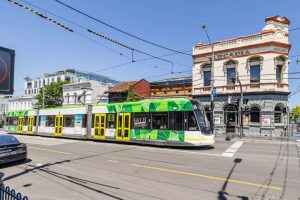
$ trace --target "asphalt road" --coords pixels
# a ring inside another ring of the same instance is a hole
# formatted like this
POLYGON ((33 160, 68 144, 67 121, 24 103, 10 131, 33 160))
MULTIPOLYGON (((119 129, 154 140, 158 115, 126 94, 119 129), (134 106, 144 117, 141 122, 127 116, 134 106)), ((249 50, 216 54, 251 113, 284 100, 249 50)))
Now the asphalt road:
POLYGON ((109 143, 48 138, 31 136, 17 136, 22 141, 27 143, 29 152, 28 159, 25 163, 18 163, 2 166, 0 171, 4 173, 5 184, 13 188, 32 199, 81 199, 128 199, 132 200, 155 199, 182 199, 186 200, 195 199, 199 200, 222 199, 277 199, 300 200, 300 146, 292 142, 244 141, 217 141, 213 147, 207 148, 179 149, 109 143))

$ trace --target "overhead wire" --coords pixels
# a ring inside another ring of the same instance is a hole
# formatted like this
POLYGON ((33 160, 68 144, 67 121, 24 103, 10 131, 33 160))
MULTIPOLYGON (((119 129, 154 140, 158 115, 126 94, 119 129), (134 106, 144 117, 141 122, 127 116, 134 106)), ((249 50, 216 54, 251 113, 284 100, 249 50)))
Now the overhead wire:
POLYGON ((134 38, 144 42, 160 48, 174 52, 185 55, 191 56, 191 54, 188 54, 182 51, 175 50, 158 44, 144 39, 142 38, 132 34, 126 31, 122 30, 119 28, 109 24, 88 14, 73 7, 59 0, 53 0, 60 4, 70 9, 87 17, 91 19, 108 27, 120 32, 134 38))
MULTIPOLYGON (((154 56, 150 54, 138 50, 134 50, 149 56, 151 56, 151 58, 147 58, 138 60, 139 61, 132 60, 132 62, 122 63, 124 64, 118 64, 118 66, 122 66, 130 64, 137 62, 141 62, 146 65, 156 68, 162 69, 165 70, 165 69, 157 67, 156 65, 152 65, 148 63, 142 62, 145 60, 155 59, 159 59, 170 63, 175 63, 179 65, 187 67, 187 66, 176 62, 170 61, 163 59, 159 58, 171 55, 175 55, 175 53, 161 56, 154 56)), ((92 33, 97 33, 95 32, 94 32, 88 28, 81 25, 73 21, 67 19, 47 10, 40 7, 24 0, 19 0, 25 3, 41 10, 66 21, 74 25, 84 29, 87 30, 92 31, 92 33)), ((95 43, 119 55, 127 58, 129 59, 131 58, 118 51, 117 51, 97 41, 69 28, 68 28, 78 35, 95 43)), ((36 11, 13 0, 8 0, 8 1, 28 10, 35 13, 39 13, 39 12, 36 11)), ((126 45, 123 45, 120 43, 102 35, 106 39, 115 43, 121 46, 126 47, 126 45)), ((42 18, 48 18, 48 17, 40 13, 38 15, 39 16, 43 15, 44 17, 42 18)), ((133 49, 127 46, 128 50, 128 47, 131 51, 133 49)), ((113 66, 110 68, 114 68, 117 66, 113 66)), ((106 71, 109 68, 105 68, 106 71)), ((98 70, 101 71, 103 70, 98 70)))

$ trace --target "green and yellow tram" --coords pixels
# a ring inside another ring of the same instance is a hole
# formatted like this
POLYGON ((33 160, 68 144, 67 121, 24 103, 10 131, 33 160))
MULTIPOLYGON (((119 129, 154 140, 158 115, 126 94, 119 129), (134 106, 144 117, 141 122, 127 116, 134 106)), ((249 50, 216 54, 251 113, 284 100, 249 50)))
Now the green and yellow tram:
POLYGON ((6 129, 11 132, 27 133, 31 134, 60 137, 89 139, 100 140, 110 140, 126 142, 179 146, 188 146, 192 145, 197 146, 214 144, 214 137, 209 128, 207 119, 203 109, 199 101, 182 98, 173 98, 171 99, 150 99, 134 102, 130 102, 81 106, 43 109, 38 111, 24 111, 20 112, 15 116, 8 116, 6 129))

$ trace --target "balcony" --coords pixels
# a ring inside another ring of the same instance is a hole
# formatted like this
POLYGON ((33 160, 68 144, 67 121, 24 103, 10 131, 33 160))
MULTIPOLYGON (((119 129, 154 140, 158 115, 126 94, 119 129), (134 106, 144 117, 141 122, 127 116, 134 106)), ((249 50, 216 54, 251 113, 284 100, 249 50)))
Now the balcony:
MULTIPOLYGON (((278 82, 272 83, 267 83, 255 83, 243 84, 242 87, 244 93, 249 92, 268 92, 272 91, 283 92, 288 92, 288 84, 286 83, 276 83, 278 82)), ((217 92, 217 94, 236 93, 239 93, 240 91, 240 86, 238 85, 224 85, 222 86, 216 86, 217 92)), ((193 95, 199 95, 206 94, 210 94, 210 91, 211 87, 209 86, 207 87, 195 87, 194 90, 195 91, 193 95)))

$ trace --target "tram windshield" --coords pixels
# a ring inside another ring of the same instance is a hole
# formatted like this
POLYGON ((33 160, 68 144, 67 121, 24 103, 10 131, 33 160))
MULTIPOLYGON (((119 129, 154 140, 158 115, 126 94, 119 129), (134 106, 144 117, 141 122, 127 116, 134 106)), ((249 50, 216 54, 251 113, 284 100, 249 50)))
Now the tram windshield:
POLYGON ((211 134, 210 128, 209 127, 208 122, 204 113, 203 114, 203 109, 201 109, 201 107, 199 103, 200 102, 194 101, 192 100, 191 102, 193 106, 194 112, 199 126, 202 133, 205 134, 211 134))

